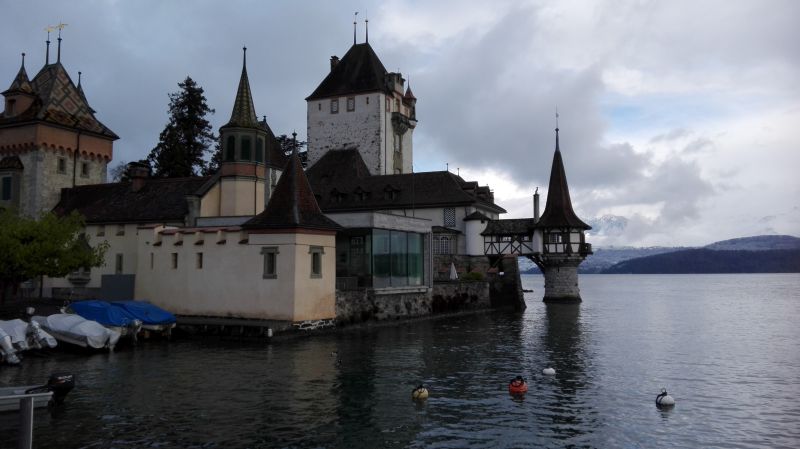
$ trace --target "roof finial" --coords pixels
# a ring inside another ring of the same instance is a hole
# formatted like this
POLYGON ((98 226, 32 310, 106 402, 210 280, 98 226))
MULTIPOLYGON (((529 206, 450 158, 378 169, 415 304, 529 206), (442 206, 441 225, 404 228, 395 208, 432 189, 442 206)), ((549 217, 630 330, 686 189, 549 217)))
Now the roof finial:
POLYGON ((46 33, 47 31, 46 50, 46 65, 49 65, 49 49, 51 41, 50 40, 50 33, 55 30, 55 27, 49 26, 48 25, 45 29, 46 33))
POLYGON ((559 132, 558 121, 559 115, 557 111, 557 106, 556 109, 556 115, 555 113, 556 119, 556 126, 555 130, 556 134, 556 151, 560 152, 559 143, 559 132))
POLYGON ((247 47, 245 46, 242 47, 243 51, 243 71, 246 67, 246 55, 247 47))
POLYGON ((293 130, 292 135, 292 150, 293 154, 296 154, 298 150, 296 135, 297 137, 297 134, 295 130, 293 130))
POLYGON ((24 70, 25 58, 26 55, 23 51, 21 54, 22 58, 22 62, 21 66, 24 70))
POLYGON ((82 72, 80 71, 79 70, 78 75, 79 75, 77 87, 81 88, 81 78, 82 72))
POLYGON ((59 23, 55 28, 59 29, 58 30, 58 36, 57 40, 58 40, 57 58, 57 62, 60 62, 61 44, 62 39, 61 36, 61 32, 63 28, 67 26, 67 24, 60 22, 59 23))
POLYGON ((369 11, 365 10, 365 20, 366 38, 366 43, 370 42, 369 41, 368 28, 369 19, 368 21, 368 12, 369 11))
POLYGON ((353 21, 354 28, 353 41, 353 45, 356 45, 356 33, 357 23, 356 19, 358 14, 358 11, 357 10, 354 14, 354 23, 353 21))

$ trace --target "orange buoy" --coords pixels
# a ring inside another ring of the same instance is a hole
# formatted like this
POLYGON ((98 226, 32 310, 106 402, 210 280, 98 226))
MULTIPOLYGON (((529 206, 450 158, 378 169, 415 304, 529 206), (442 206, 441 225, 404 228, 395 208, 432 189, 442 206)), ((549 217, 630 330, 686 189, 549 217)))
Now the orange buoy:
POLYGON ((509 384, 508 388, 510 394, 515 395, 520 395, 525 394, 528 390, 528 386, 524 378, 520 376, 515 377, 509 384))

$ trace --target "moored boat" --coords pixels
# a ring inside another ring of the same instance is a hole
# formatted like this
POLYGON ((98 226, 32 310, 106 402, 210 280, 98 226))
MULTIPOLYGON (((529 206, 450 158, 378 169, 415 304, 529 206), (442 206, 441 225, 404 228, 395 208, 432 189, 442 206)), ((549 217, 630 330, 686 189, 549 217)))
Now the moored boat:
POLYGON ((37 323, 46 331, 60 341, 87 348, 101 349, 106 348, 112 350, 117 343, 120 337, 120 333, 115 330, 107 328, 95 321, 89 320, 75 314, 55 314, 48 316, 36 316, 32 317, 32 321, 37 323))
POLYGON ((84 301, 74 302, 67 307, 66 311, 79 315, 85 319, 97 322, 109 329, 119 332, 122 337, 128 337, 135 340, 137 334, 142 326, 142 321, 135 317, 123 308, 112 306, 109 302, 100 300, 86 300, 84 301))
POLYGON ((59 373, 51 375, 46 384, 42 385, 15 386, 9 387, 0 387, 0 412, 13 411, 20 409, 20 395, 39 393, 51 393, 48 395, 42 395, 34 398, 33 404, 35 408, 45 406, 50 404, 57 405, 61 404, 64 400, 66 396, 74 387, 74 375, 65 373, 59 373))
POLYGON ((128 300, 126 301, 114 301, 109 303, 113 306, 123 309, 136 319, 142 321, 142 329, 163 334, 169 336, 177 321, 175 315, 148 302, 142 301, 128 300))

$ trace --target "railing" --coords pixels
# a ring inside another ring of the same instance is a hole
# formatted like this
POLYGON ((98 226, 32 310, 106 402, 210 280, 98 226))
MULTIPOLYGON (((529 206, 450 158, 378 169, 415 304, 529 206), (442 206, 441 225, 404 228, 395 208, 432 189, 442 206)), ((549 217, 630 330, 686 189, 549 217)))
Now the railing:
POLYGON ((17 449, 31 449, 33 446, 33 428, 34 406, 34 400, 41 398, 51 398, 53 394, 52 390, 44 393, 36 393, 16 395, 0 396, 0 402, 12 401, 19 398, 20 424, 20 430, 17 449))

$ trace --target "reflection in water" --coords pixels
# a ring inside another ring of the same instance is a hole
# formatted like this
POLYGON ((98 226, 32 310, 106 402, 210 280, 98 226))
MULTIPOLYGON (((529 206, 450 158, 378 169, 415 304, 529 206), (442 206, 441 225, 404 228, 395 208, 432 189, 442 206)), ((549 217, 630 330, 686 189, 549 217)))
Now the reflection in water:
POLYGON ((585 346, 580 317, 580 304, 545 303, 545 331, 542 335, 543 347, 549 366, 556 370, 556 375, 552 378, 543 378, 539 388, 544 390, 555 386, 553 393, 543 395, 551 422, 548 429, 554 438, 565 439, 577 437, 590 432, 598 426, 598 415, 587 399, 586 395, 591 395, 591 387, 586 372, 589 357, 585 346))
MULTIPOLYGON (((277 447, 406 448, 453 447, 485 448, 564 447, 727 447, 796 447, 800 440, 797 380, 800 364, 796 343, 800 338, 799 276, 763 276, 743 277, 633 277, 589 276, 581 280, 586 301, 579 305, 544 304, 530 297, 525 313, 494 312, 348 330, 333 335, 250 343, 213 340, 178 340, 165 344, 148 342, 110 354, 91 355, 61 352, 41 357, 29 355, 19 367, 0 366, 0 386, 43 383, 52 371, 74 372, 77 384, 59 413, 36 412, 35 431, 36 448, 262 448, 277 447), (522 401, 508 395, 507 382, 516 375, 527 377, 530 389, 522 401), (664 385, 677 400, 676 409, 662 412, 655 407, 654 398, 664 385), (428 385, 431 397, 422 404, 411 401, 411 389, 420 383, 428 385), (548 365, 558 370, 554 378, 540 373, 548 365)), ((17 415, 4 413, 0 417, 0 447, 16 446, 17 415)))

